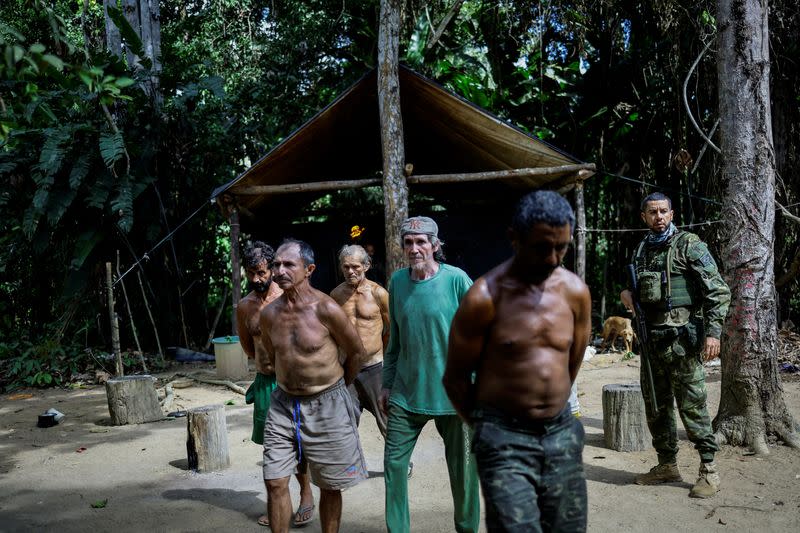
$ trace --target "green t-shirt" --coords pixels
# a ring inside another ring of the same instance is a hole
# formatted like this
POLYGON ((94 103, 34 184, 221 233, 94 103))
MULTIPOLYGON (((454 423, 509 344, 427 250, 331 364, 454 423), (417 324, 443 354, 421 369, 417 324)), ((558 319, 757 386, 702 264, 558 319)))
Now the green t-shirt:
POLYGON ((442 381, 446 363, 449 332, 451 323, 461 300, 473 283, 466 273, 459 268, 441 263, 438 272, 429 279, 417 281, 411 279, 410 269, 406 268, 394 273, 389 283, 390 339, 384 358, 383 377, 383 387, 391 390, 390 402, 412 412, 424 414, 439 415, 456 413, 446 394, 442 381))

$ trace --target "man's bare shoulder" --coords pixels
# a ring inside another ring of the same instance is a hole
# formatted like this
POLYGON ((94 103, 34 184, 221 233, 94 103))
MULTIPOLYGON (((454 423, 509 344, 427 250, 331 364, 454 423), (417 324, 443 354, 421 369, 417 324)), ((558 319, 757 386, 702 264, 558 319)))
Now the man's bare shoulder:
POLYGON ((342 307, 330 296, 321 291, 312 288, 317 299, 315 306, 317 316, 321 321, 325 321, 333 317, 345 314, 342 307))
POLYGON ((388 295, 388 292, 383 286, 376 282, 371 280, 365 280, 368 284, 368 286, 373 294, 376 298, 384 295, 388 295))
POLYGON ((576 274, 563 267, 559 267, 554 273, 554 274, 566 293, 570 296, 575 297, 584 297, 589 295, 589 289, 585 282, 576 274))
POLYGON ((349 298, 352 293, 350 286, 345 282, 343 282, 340 284, 331 291, 330 296, 332 298, 338 303, 341 304, 349 298))
POLYGON ((284 300, 283 295, 280 295, 266 305, 260 310, 260 317, 270 319, 283 308, 284 304, 284 300))

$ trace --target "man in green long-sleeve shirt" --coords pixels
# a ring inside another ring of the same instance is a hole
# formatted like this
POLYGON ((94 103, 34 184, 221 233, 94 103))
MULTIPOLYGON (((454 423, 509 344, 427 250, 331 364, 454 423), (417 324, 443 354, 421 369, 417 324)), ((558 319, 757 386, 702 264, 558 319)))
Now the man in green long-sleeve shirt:
POLYGON ((444 442, 454 508, 455 530, 459 532, 478 532, 480 517, 479 484, 475 461, 470 452, 471 435, 447 397, 442 382, 446 361, 450 324, 462 298, 473 283, 461 269, 445 264, 436 223, 428 217, 412 217, 403 222, 401 229, 404 251, 410 267, 398 271, 392 276, 389 286, 390 340, 384 357, 382 405, 388 412, 387 432, 384 456, 384 475, 386 490, 386 526, 390 533, 406 533, 410 531, 407 470, 411 455, 420 433, 427 422, 433 420, 444 442))

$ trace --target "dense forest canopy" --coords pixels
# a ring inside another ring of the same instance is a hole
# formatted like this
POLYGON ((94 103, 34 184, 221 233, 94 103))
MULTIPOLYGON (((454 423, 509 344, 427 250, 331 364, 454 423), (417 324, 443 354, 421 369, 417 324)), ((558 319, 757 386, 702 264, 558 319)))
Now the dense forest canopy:
MULTIPOLYGON (((210 191, 238 174, 376 64, 379 2, 218 0, 160 2, 160 61, 146 61, 140 37, 121 14, 109 21, 99 0, 6 0, 0 13, 0 232, 0 362, 6 385, 62 382, 87 365, 100 364, 109 343, 103 284, 107 260, 123 271, 143 260, 124 280, 132 311, 118 304, 124 349, 136 350, 129 323, 136 322, 142 351, 156 351, 155 327, 163 346, 203 347, 226 294, 229 242, 226 221, 209 201, 210 191), (117 28, 128 54, 106 48, 107 28, 117 28), (197 210, 197 214, 156 249, 161 240, 197 210), (149 326, 148 305, 156 326, 149 326)), ((640 235, 638 204, 642 195, 659 189, 674 197, 677 223, 690 225, 716 248, 718 221, 726 217, 715 132, 718 119, 714 3, 681 0, 555 1, 408 0, 403 7, 400 60, 497 116, 599 167, 597 175, 587 182, 587 280, 594 296, 595 322, 617 311, 622 269, 640 235)), ((800 107, 797 94, 800 9, 795 1, 770 1, 772 115, 778 182, 776 194, 782 208, 776 218, 775 262, 780 320, 796 319, 800 246, 797 229, 799 183, 791 173, 798 158, 800 107)), ((323 202, 374 205, 381 196, 365 191, 330 195, 323 202)), ((228 313, 223 313, 216 332, 229 332, 228 313)), ((122 10, 136 0, 115 2, 122 10)))

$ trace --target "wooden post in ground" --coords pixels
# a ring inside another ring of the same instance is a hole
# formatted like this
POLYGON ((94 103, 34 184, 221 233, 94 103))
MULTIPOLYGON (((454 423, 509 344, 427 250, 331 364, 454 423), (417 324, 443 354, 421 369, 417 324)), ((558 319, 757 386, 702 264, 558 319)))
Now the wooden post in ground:
POLYGON ((636 384, 614 384, 604 385, 602 391, 603 425, 606 446, 617 451, 639 451, 649 449, 651 441, 651 436, 646 421, 645 407, 640 385, 636 384))
POLYGON ((106 389, 109 411, 113 425, 139 424, 163 419, 163 415, 155 387, 155 381, 153 377, 148 375, 119 377, 111 379, 106 382, 106 389))
POLYGON ((115 311, 114 306, 113 286, 112 267, 110 262, 106 262, 106 276, 107 294, 109 314, 111 328, 112 346, 112 350, 116 358, 116 376, 121 378, 124 374, 124 370, 121 355, 121 350, 119 336, 119 331, 118 318, 115 311))
POLYGON ((400 13, 402 1, 398 0, 381 0, 378 45, 378 65, 377 69, 378 95, 383 163, 383 184, 386 268, 387 280, 394 271, 404 266, 405 262, 401 243, 400 226, 408 216, 408 187, 404 170, 406 164, 403 135, 403 125, 400 102, 399 61, 400 13))
POLYGON ((221 470, 230 466, 230 460, 225 411, 223 405, 209 405, 188 410, 187 416, 187 429, 188 433, 187 442, 188 465, 190 469, 200 472, 208 472, 221 470))
POLYGON ((237 317, 236 308, 241 298, 241 272, 239 250, 239 234, 240 230, 238 209, 236 209, 235 205, 231 205, 229 213, 231 248, 231 263, 232 273, 231 277, 232 283, 232 314, 231 318, 232 330, 232 335, 237 335, 237 317))
POLYGON ((586 221, 585 210, 583 180, 578 180, 575 185, 576 226, 575 231, 575 272, 581 279, 585 281, 586 275, 586 221))

